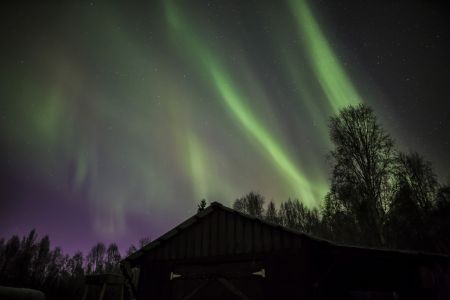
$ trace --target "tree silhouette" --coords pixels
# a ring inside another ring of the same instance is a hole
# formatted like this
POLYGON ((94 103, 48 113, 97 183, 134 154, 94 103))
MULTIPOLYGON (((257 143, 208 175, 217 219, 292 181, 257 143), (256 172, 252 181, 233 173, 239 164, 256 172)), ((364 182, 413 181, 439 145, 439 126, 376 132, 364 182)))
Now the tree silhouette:
POLYGON ((436 175, 433 170, 430 162, 425 160, 422 156, 415 152, 408 154, 400 153, 397 160, 398 169, 396 173, 397 181, 400 186, 410 190, 414 199, 415 204, 424 211, 429 211, 434 204, 438 184, 436 175))
POLYGON ((121 257, 117 244, 113 243, 111 243, 108 247, 106 251, 106 255, 105 270, 107 272, 120 272, 119 265, 121 258, 121 257))
POLYGON ((395 151, 393 141, 378 122, 371 108, 365 105, 345 108, 336 116, 331 118, 329 126, 331 141, 335 145, 330 155, 333 167, 331 185, 331 190, 328 196, 328 201, 337 202, 334 206, 335 212, 325 212, 328 214, 337 213, 345 215, 352 214, 354 218, 355 223, 363 237, 367 239, 365 243, 373 245, 385 245, 383 230, 386 214, 392 198, 393 170, 395 159, 395 151))
POLYGON ((450 185, 445 185, 440 187, 437 191, 435 207, 433 209, 431 214, 431 218, 433 221, 433 231, 432 238, 435 243, 436 247, 436 251, 444 253, 450 253, 450 185))
POLYGON ((102 243, 97 243, 96 245, 92 247, 86 259, 87 261, 87 272, 96 274, 97 273, 102 273, 104 270, 105 262, 106 248, 104 244, 102 243))
POLYGON ((50 240, 48 236, 44 236, 40 241, 37 246, 38 250, 33 263, 33 286, 39 286, 43 284, 45 279, 45 274, 46 268, 50 261, 50 240))
POLYGON ((81 251, 78 251, 69 259, 68 266, 69 271, 74 277, 79 278, 80 278, 84 276, 83 259, 83 255, 81 251))
POLYGON ((250 192, 244 196, 235 200, 233 207, 236 210, 241 212, 255 217, 261 218, 263 217, 264 209, 264 198, 263 196, 259 194, 254 192, 250 192))
POLYGON ((430 162, 426 161, 423 157, 416 153, 405 154, 399 152, 395 175, 397 188, 390 207, 387 220, 386 229, 389 239, 389 245, 396 248, 411 249, 432 250, 434 242, 431 236, 432 227, 431 212, 435 204, 438 183, 430 162), (406 236, 404 232, 410 233, 406 236))
POLYGON ((0 274, 2 282, 4 282, 9 285, 14 284, 13 279, 16 274, 14 273, 16 262, 17 264, 18 255, 20 247, 20 240, 18 236, 14 235, 9 239, 4 248, 4 252, 2 264, 0 267, 1 274, 0 274))
POLYGON ((206 208, 207 204, 207 203, 205 199, 202 199, 198 205, 197 206, 197 212, 203 211, 206 208))
POLYGON ((62 252, 61 248, 55 247, 50 253, 50 260, 47 266, 46 270, 46 276, 45 281, 43 285, 44 289, 50 293, 50 297, 54 297, 58 294, 58 290, 61 284, 62 278, 62 273, 65 271, 64 268, 65 259, 62 252))
POLYGON ((88 255, 85 263, 83 254, 79 251, 72 256, 66 254, 58 247, 51 249, 49 236, 45 236, 39 240, 35 230, 31 230, 28 234, 20 238, 16 234, 7 241, 0 237, 0 285, 31 288, 37 289, 43 291, 49 300, 56 299, 66 299, 73 300, 82 298, 84 289, 85 274, 108 272, 119 272, 119 263, 121 258, 119 250, 116 244, 112 243, 106 248, 101 242, 94 245, 88 255))
POLYGON ((132 244, 133 245, 130 245, 126 252, 126 256, 128 256, 132 254, 137 251, 137 250, 136 246, 132 244))
POLYGON ((307 233, 314 234, 319 234, 320 220, 319 213, 317 209, 308 209, 303 203, 298 200, 293 200, 289 199, 280 205, 279 216, 280 223, 284 226, 289 228, 307 233))
POLYGON ((278 224, 280 223, 278 215, 278 212, 274 203, 272 202, 274 201, 270 201, 267 206, 265 217, 266 220, 272 223, 278 224))
POLYGON ((15 267, 14 271, 17 272, 17 277, 20 282, 24 282, 26 284, 31 284, 29 275, 31 270, 31 265, 35 252, 37 248, 36 242, 37 236, 35 229, 32 229, 26 237, 23 237, 20 246, 20 248, 17 254, 17 258, 15 267))
MULTIPOLYGON (((335 201, 334 197, 329 192, 325 197, 321 213, 322 213, 322 219, 321 226, 323 229, 322 235, 324 238, 342 243, 355 244, 361 244, 361 231, 357 225, 357 221, 355 216, 349 207, 345 206, 339 201, 335 201)), ((352 197, 352 193, 347 193, 347 197, 352 197)), ((341 195, 345 194, 341 190, 341 195)))
POLYGON ((146 236, 148 237, 144 237, 140 239, 139 238, 138 245, 139 243, 139 248, 141 248, 145 246, 151 242, 152 241, 151 237, 146 236))

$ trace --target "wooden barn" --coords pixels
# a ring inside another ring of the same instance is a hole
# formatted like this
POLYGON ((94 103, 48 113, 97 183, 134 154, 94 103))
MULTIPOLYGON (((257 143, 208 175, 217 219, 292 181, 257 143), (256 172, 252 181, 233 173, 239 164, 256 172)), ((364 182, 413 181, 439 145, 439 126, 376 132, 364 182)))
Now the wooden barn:
POLYGON ((122 264, 126 279, 130 278, 131 270, 138 270, 134 283, 135 296, 137 300, 150 299, 171 299, 175 300, 200 299, 397 299, 450 299, 450 259, 446 256, 421 253, 372 249, 338 245, 245 215, 217 203, 212 203, 209 207, 195 215, 125 259, 122 264))

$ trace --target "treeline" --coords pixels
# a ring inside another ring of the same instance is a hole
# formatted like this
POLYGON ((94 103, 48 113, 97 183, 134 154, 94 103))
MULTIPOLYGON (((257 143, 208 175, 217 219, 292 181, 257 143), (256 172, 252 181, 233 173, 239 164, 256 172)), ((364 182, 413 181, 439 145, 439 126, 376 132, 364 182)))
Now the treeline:
POLYGON ((321 205, 315 208, 308 208, 299 200, 288 199, 278 207, 271 201, 266 205, 263 196, 252 192, 236 200, 233 206, 236 210, 297 230, 340 243, 376 247, 450 253, 450 186, 439 183, 431 164, 416 152, 404 153, 397 148, 392 138, 380 125, 369 106, 361 105, 356 107, 348 107, 330 120, 329 128, 333 149, 328 156, 331 169, 331 188, 321 205))
MULTIPOLYGON (((122 257, 117 245, 112 243, 106 247, 104 243, 96 243, 85 256, 80 250, 71 256, 65 253, 58 247, 51 248, 49 236, 39 238, 35 230, 31 230, 27 235, 21 238, 15 234, 8 240, 0 239, 0 286, 24 287, 42 290, 46 295, 46 299, 81 299, 84 291, 84 275, 106 273, 120 273, 119 263, 122 257)), ((139 248, 150 242, 150 238, 144 238, 139 241, 139 248)), ((132 244, 125 255, 131 254, 137 248, 132 244)))

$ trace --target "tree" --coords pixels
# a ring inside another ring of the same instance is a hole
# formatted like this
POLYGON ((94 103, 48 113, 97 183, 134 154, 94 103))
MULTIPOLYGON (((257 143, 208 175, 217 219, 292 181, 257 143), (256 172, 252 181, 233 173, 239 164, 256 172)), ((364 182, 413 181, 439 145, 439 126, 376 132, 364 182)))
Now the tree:
POLYGON ((293 200, 289 199, 280 205, 279 215, 281 224, 286 227, 297 230, 303 230, 302 221, 302 217, 304 208, 302 204, 297 200, 293 200))
POLYGON ((105 260, 106 248, 104 244, 102 243, 98 243, 93 247, 92 247, 86 259, 87 261, 88 269, 88 273, 94 273, 94 274, 103 272, 105 264, 105 260))
POLYGON ((201 211, 205 210, 205 209, 207 205, 207 203, 205 199, 202 199, 198 205, 197 204, 198 209, 197 212, 201 212, 201 211))
POLYGON ((316 209, 310 210, 302 203, 298 200, 294 200, 288 199, 289 200, 281 204, 279 212, 279 220, 282 225, 286 227, 306 233, 313 234, 319 233, 320 220, 318 210, 316 209))
POLYGON ((436 199, 436 204, 433 209, 432 213, 434 240, 436 244, 435 250, 442 253, 450 253, 450 184, 442 186, 437 190, 436 199))
POLYGON ((433 250, 433 243, 431 223, 431 213, 435 203, 437 186, 438 184, 430 162, 426 161, 423 157, 416 153, 405 154, 400 152, 397 158, 395 175, 396 189, 387 217, 387 223, 386 230, 389 240, 390 247, 428 250, 433 250), (406 236, 404 232, 410 233, 406 236))
POLYGON ((30 272, 31 274, 32 261, 36 253, 37 246, 36 243, 37 235, 35 229, 32 229, 26 237, 24 236, 21 241, 20 248, 17 254, 17 260, 15 266, 15 271, 17 275, 17 281, 23 284, 29 284, 31 280, 30 272))
MULTIPOLYGON (((351 211, 339 201, 334 198, 334 194, 328 193, 325 197, 322 209, 322 219, 321 226, 323 230, 321 233, 324 238, 342 243, 353 244, 360 242, 360 239, 361 233, 357 225, 357 222, 355 217, 351 211)), ((347 196, 351 197, 351 194, 347 196)))
MULTIPOLYGON (((395 154, 394 143, 392 139, 379 124, 371 108, 363 104, 358 106, 345 108, 336 116, 331 118, 329 126, 331 140, 334 146, 330 156, 332 160, 332 172, 331 189, 329 197, 329 201, 337 202, 335 206, 341 211, 346 211, 354 216, 356 225, 361 233, 365 243, 373 245, 385 245, 383 230, 386 214, 392 198, 393 168, 395 161, 395 154)), ((324 212, 328 214, 333 212, 324 212)))
POLYGON ((265 215, 265 220, 275 224, 279 224, 279 219, 277 210, 275 204, 271 200, 267 206, 267 207, 265 215))
POLYGON ((49 289, 55 289, 59 286, 61 278, 60 275, 61 275, 61 271, 63 268, 64 260, 64 256, 60 247, 55 247, 55 249, 50 252, 50 259, 47 268, 46 276, 44 285, 49 289))
POLYGON ((107 272, 119 272, 119 265, 121 258, 121 257, 117 244, 113 243, 111 243, 108 247, 106 251, 107 255, 106 259, 105 270, 107 272))
POLYGON ((152 241, 151 237, 147 236, 148 237, 144 237, 140 239, 139 240, 138 245, 139 243, 139 248, 142 248, 148 244, 152 241))
POLYGON ((257 193, 251 192, 246 195, 240 198, 236 199, 233 205, 234 209, 243 213, 256 217, 261 218, 263 217, 264 209, 264 197, 257 193))
POLYGON ((68 264, 68 268, 71 275, 76 278, 82 278, 84 275, 83 263, 84 259, 83 258, 83 254, 81 251, 77 251, 69 260, 68 264))
POLYGON ((413 194, 415 204, 424 211, 428 211, 433 207, 436 195, 436 191, 438 184, 436 175, 433 170, 430 162, 425 160, 422 156, 415 152, 408 154, 400 153, 397 159, 398 163, 397 172, 396 171, 397 180, 400 186, 408 188, 413 194))
POLYGON ((42 285, 45 280, 45 276, 46 268, 49 263, 50 259, 50 241, 48 236, 44 236, 40 241, 37 246, 38 250, 37 249, 37 254, 34 258, 33 263, 33 274, 32 278, 34 286, 38 286, 42 285))
MULTIPOLYGON (((6 255, 6 245, 5 240, 6 239, 2 238, 0 240, 0 271, 2 270, 2 266, 3 266, 7 258, 6 255)), ((0 281, 1 279, 1 272, 0 274, 0 281)))
POLYGON ((15 266, 17 262, 19 249, 20 249, 20 240, 18 236, 14 234, 8 241, 5 246, 4 255, 5 259, 4 259, 0 268, 0 279, 3 283, 7 285, 11 285, 15 275, 16 275, 15 270, 15 266))
POLYGON ((70 275, 66 280, 64 289, 61 292, 66 298, 71 299, 81 299, 83 296, 84 279, 83 256, 82 252, 77 251, 74 255, 67 260, 67 268, 70 275))
POLYGON ((137 251, 137 250, 136 246, 132 244, 133 245, 130 245, 126 252, 126 256, 129 256, 137 251))

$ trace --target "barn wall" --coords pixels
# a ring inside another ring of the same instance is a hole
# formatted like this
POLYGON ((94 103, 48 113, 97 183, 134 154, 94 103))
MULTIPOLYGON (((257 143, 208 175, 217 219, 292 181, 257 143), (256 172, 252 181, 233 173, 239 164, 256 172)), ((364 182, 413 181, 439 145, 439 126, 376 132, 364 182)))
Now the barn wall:
MULTIPOLYGON (((278 226, 271 226, 256 219, 245 218, 238 214, 222 210, 216 210, 206 217, 197 219, 179 232, 174 231, 166 241, 162 241, 158 247, 144 254, 141 266, 140 288, 139 293, 145 299, 151 295, 155 299, 170 299, 171 281, 169 280, 170 272, 185 264, 192 264, 192 268, 200 268, 212 263, 216 265, 226 263, 238 273, 242 273, 240 263, 244 266, 248 263, 263 265, 267 276, 261 280, 261 288, 265 299, 279 299, 281 294, 286 300, 305 296, 310 288, 312 280, 306 275, 311 272, 309 261, 302 236, 284 230, 278 226)), ((248 285, 252 285, 258 277, 249 276, 248 285)), ((240 284, 235 281, 236 286, 240 284)))
MULTIPOLYGON (((339 246, 297 234, 227 210, 218 209, 203 216, 199 215, 171 231, 158 241, 156 246, 143 253, 139 260, 141 272, 138 293, 141 299, 182 299, 184 294, 201 284, 203 279, 195 276, 202 275, 216 283, 217 278, 225 278, 238 289, 242 289, 254 297, 250 299, 331 299, 341 295, 356 295, 357 299, 372 297, 379 299, 391 299, 393 294, 388 291, 401 290, 401 294, 419 299, 438 299, 437 295, 449 295, 449 260, 440 261, 437 257, 413 255, 392 251, 385 251, 339 246), (186 281, 180 279, 170 280, 170 272, 180 272, 186 281), (251 273, 261 269, 265 269, 266 278, 256 277, 251 273)), ((217 284, 208 290, 202 291, 214 297, 222 296, 226 300, 227 287, 217 284)))
POLYGON ((306 258, 302 252, 282 252, 277 254, 268 256, 266 257, 267 275, 267 292, 266 299, 303 299, 308 293, 310 289, 309 282, 307 278, 309 267, 306 258))
MULTIPOLYGON (((220 255, 213 257, 192 258, 188 259, 168 260, 156 261, 149 259, 141 266, 142 272, 140 286, 140 295, 145 296, 143 299, 148 298, 150 294, 155 299, 170 299, 170 271, 177 271, 177 266, 182 265, 191 264, 195 266, 202 266, 227 264, 231 266, 234 264, 244 262, 253 262, 265 269, 266 277, 262 281, 262 288, 264 297, 259 299, 280 299, 280 295, 284 299, 296 299, 312 294, 312 289, 313 279, 311 275, 313 273, 311 261, 307 249, 303 248, 300 250, 274 250, 269 253, 259 253, 224 255, 220 255)), ((283 238, 280 238, 280 242, 283 242, 283 238)), ((253 270, 258 271, 259 267, 253 270)))
POLYGON ((160 246, 146 254, 152 260, 169 260, 208 257, 217 257, 229 255, 252 253, 267 253, 279 250, 296 248, 297 249, 301 247, 302 239, 300 236, 286 231, 280 227, 270 226, 256 219, 252 220, 239 215, 220 210, 216 210, 205 218, 198 219, 194 224, 182 230, 182 235, 174 231, 173 236, 165 241, 162 241, 160 246))
MULTIPOLYGON (((311 290, 310 281, 308 275, 309 266, 306 258, 299 253, 287 252, 275 252, 275 254, 269 255, 245 255, 225 256, 220 259, 213 259, 207 258, 192 260, 150 262, 141 269, 143 269, 141 277, 139 295, 144 299, 148 299, 151 294, 152 299, 171 299, 171 284, 175 283, 170 281, 170 272, 177 272, 180 265, 206 266, 229 265, 232 269, 234 264, 250 262, 258 266, 254 268, 254 271, 259 271, 260 267, 265 269, 266 275, 265 279, 253 274, 255 280, 261 281, 261 299, 297 299, 310 294, 311 290)), ((238 268, 231 271, 242 272, 238 268)))
POLYGON ((169 277, 171 266, 168 262, 153 262, 152 263, 146 264, 141 267, 141 272, 138 289, 138 299, 170 299, 169 291, 170 291, 169 281, 169 277))

